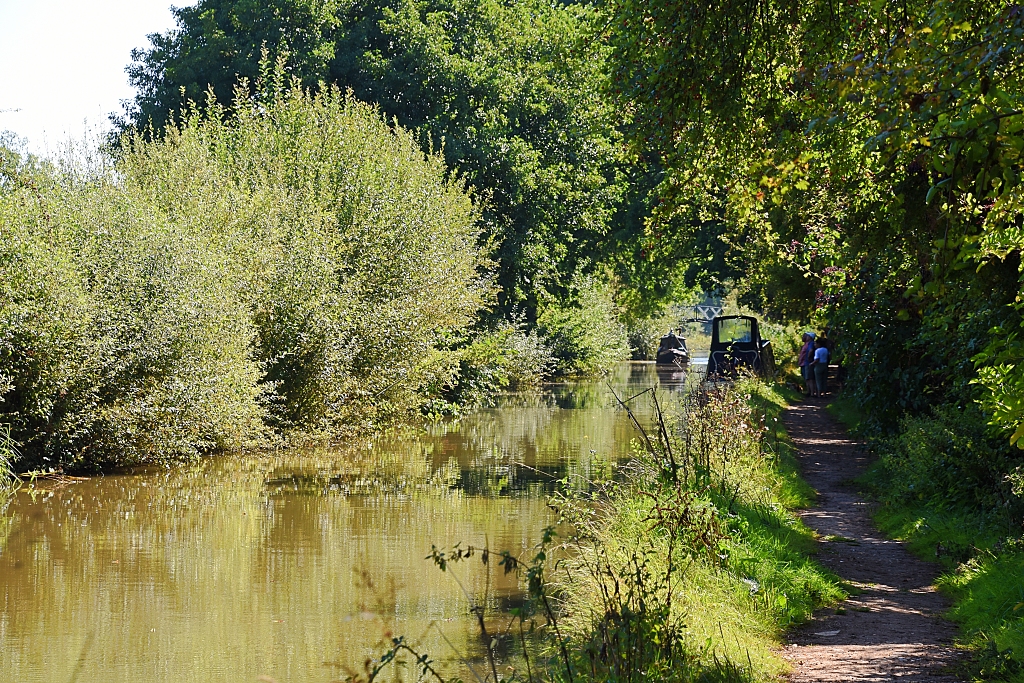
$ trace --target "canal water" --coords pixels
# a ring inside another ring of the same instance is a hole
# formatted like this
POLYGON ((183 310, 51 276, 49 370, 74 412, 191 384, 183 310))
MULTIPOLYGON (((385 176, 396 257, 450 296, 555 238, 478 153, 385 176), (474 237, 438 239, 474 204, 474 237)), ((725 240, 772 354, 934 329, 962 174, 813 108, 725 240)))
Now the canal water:
MULTIPOLYGON (((626 397, 653 386, 663 393, 683 391, 685 373, 659 374, 652 364, 629 363, 602 381, 547 386, 536 392, 501 397, 496 406, 412 433, 365 439, 345 447, 214 458, 184 468, 99 477, 72 483, 40 482, 17 493, 0 520, 0 681, 31 683, 329 682, 363 670, 365 661, 386 650, 392 636, 401 635, 434 658, 442 670, 471 680, 468 669, 484 652, 468 607, 483 598, 495 615, 521 599, 520 585, 492 562, 459 564, 442 573, 426 558, 433 546, 449 549, 459 543, 530 557, 543 529, 554 521, 545 501, 561 480, 572 486, 613 475, 616 464, 628 457, 634 430, 610 392, 626 397)), ((650 419, 647 397, 635 401, 637 412, 650 419)), ((409 670, 399 680, 416 680, 409 670)))

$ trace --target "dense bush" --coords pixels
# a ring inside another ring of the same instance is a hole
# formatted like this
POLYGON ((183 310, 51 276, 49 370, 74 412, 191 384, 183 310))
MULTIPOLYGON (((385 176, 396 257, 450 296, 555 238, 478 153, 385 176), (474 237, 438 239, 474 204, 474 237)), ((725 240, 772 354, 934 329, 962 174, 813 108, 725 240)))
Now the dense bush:
POLYGON ((584 278, 576 283, 574 294, 568 302, 550 302, 543 306, 538 321, 540 331, 547 339, 556 362, 557 373, 564 375, 582 375, 599 373, 607 370, 611 364, 628 358, 630 353, 625 328, 620 322, 610 286, 592 278, 584 278))
POLYGON ((211 235, 200 232, 182 233, 163 215, 108 178, 92 179, 55 176, 47 187, 28 182, 0 196, 0 292, 0 373, 11 379, 0 408, 24 454, 45 464, 78 466, 99 460, 131 462, 148 454, 183 454, 216 448, 241 447, 260 435, 260 372, 249 351, 256 333, 238 296, 236 277, 211 235))
POLYGON ((535 331, 526 332, 522 327, 501 322, 492 328, 481 331, 457 349, 458 371, 450 382, 431 391, 438 397, 429 403, 429 409, 436 413, 455 413, 463 406, 490 405, 499 392, 531 388, 547 378, 554 369, 554 360, 548 347, 535 331))
POLYGON ((1024 522, 1024 500, 1015 495, 1008 475, 1024 461, 1024 457, 998 436, 994 438, 986 427, 984 417, 974 405, 961 408, 950 406, 937 407, 930 416, 906 417, 897 436, 878 440, 880 466, 886 473, 886 485, 878 490, 885 500, 893 502, 921 502, 938 507, 967 509, 979 512, 1001 511, 1006 514, 1013 514, 1024 522))
POLYGON ((489 291, 480 274, 476 207, 459 183, 448 178, 441 158, 424 155, 408 132, 387 126, 376 111, 332 90, 312 97, 295 88, 256 101, 240 94, 230 120, 213 104, 205 115, 193 110, 158 141, 128 138, 116 163, 42 174, 8 173, 0 193, 0 374, 7 385, 0 412, 28 459, 72 467, 153 460, 259 443, 271 429, 332 435, 349 426, 373 425, 417 407, 419 386, 455 372, 455 361, 437 348, 437 340, 469 324, 489 291))

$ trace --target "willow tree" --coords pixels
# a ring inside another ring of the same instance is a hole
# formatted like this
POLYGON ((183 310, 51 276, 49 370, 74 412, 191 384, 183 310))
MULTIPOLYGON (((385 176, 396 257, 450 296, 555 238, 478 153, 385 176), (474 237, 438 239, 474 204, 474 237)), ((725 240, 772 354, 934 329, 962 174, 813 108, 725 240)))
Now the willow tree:
POLYGON ((424 155, 412 134, 385 121, 377 110, 332 89, 312 95, 293 85, 256 98, 239 90, 230 118, 214 103, 209 111, 188 111, 158 139, 126 138, 118 158, 95 168, 12 172, 0 178, 0 423, 8 424, 28 465, 80 468, 190 457, 212 451, 259 446, 285 436, 332 438, 406 415, 424 399, 420 388, 452 377, 458 360, 445 353, 441 342, 469 326, 492 294, 479 244, 479 211, 463 184, 450 177, 439 155, 424 155))

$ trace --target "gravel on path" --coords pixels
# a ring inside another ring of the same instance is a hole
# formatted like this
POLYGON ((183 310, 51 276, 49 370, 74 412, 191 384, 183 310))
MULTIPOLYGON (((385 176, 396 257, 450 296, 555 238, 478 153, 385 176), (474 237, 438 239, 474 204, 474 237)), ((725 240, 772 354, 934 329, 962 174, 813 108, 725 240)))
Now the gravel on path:
POLYGON ((818 493, 816 506, 798 513, 819 536, 818 560, 852 586, 855 594, 835 608, 819 611, 810 622, 790 631, 782 656, 792 664, 791 683, 847 681, 885 681, 950 683, 962 681, 953 673, 963 654, 952 647, 957 627, 941 617, 950 604, 933 586, 938 567, 913 556, 900 542, 887 539, 873 525, 868 504, 858 494, 853 481, 872 459, 826 411, 822 399, 809 399, 788 408, 783 417, 784 424, 796 446, 803 477, 818 493))

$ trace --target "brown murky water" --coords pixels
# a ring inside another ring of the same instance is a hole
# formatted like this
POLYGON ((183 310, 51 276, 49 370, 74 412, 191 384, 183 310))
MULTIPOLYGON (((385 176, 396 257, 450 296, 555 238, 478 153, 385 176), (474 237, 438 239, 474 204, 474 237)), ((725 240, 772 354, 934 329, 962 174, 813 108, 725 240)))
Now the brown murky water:
MULTIPOLYGON (((538 393, 503 397, 500 405, 410 436, 380 438, 339 449, 214 458, 184 469, 101 477, 60 487, 44 483, 17 493, 0 522, 0 681, 61 683, 275 681, 279 683, 335 681, 361 669, 365 660, 384 651, 391 634, 404 634, 449 672, 472 678, 463 661, 476 661, 482 652, 462 588, 476 599, 487 591, 491 605, 499 609, 520 599, 519 585, 493 566, 489 577, 476 562, 443 574, 425 559, 433 545, 449 548, 458 542, 528 555, 552 517, 545 504, 557 478, 577 481, 606 476, 627 453, 634 434, 624 413, 617 409, 604 382, 551 386, 538 393)), ((682 374, 659 376, 652 364, 623 364, 608 380, 618 392, 628 394, 652 386, 679 391, 682 374)))

